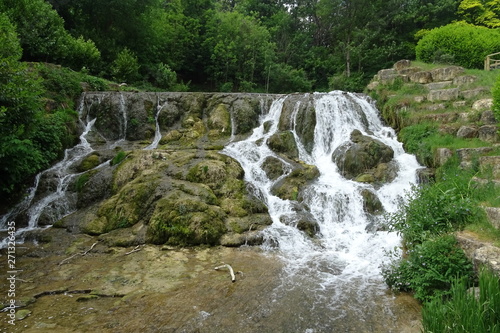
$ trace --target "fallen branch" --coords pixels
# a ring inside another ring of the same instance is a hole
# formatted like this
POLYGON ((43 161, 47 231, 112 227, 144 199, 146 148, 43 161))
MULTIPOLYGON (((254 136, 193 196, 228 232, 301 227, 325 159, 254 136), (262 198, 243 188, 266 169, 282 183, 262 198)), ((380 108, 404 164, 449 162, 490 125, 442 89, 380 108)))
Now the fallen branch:
POLYGON ((229 271, 231 278, 232 282, 235 282, 236 280, 236 279, 233 268, 229 265, 227 264, 223 264, 223 265, 216 267, 215 266, 215 270, 218 270, 222 268, 228 268, 229 270, 229 271))
POLYGON ((128 255, 132 253, 137 252, 141 250, 141 245, 137 245, 134 249, 124 254, 127 255, 128 255))
POLYGON ((61 261, 58 265, 61 265, 65 262, 79 255, 84 256, 90 252, 97 244, 99 242, 95 242, 88 250, 83 252, 77 253, 61 261))

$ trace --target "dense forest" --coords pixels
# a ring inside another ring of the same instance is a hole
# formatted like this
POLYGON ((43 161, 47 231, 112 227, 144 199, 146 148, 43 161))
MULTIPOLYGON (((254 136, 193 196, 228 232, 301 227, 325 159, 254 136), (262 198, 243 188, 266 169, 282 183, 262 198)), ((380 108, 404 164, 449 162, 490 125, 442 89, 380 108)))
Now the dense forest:
MULTIPOLYGON (((100 89, 98 77, 150 90, 267 92, 276 93, 335 90, 362 91, 368 81, 379 69, 389 67, 397 60, 418 58, 424 61, 452 63, 468 67, 481 67, 485 55, 500 51, 500 0, 221 0, 0 0, 0 196, 4 198, 15 192, 24 182, 58 158, 63 149, 75 141, 75 113, 71 101, 56 103, 57 107, 47 107, 47 100, 58 100, 49 91, 65 92, 69 84, 67 79, 59 80, 45 68, 36 65, 42 63, 57 64, 86 76, 94 89, 100 89)), ((72 88, 76 95, 79 85, 72 88)))

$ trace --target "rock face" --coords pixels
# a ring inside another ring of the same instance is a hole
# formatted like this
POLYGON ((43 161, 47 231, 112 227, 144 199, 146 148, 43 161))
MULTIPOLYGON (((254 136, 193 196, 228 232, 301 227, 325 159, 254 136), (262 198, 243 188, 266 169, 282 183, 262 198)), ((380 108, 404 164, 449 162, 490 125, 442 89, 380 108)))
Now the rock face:
POLYGON ((392 160, 394 156, 394 151, 388 146, 379 141, 368 136, 363 135, 360 131, 354 130, 351 134, 351 141, 343 145, 333 152, 332 156, 332 160, 336 163, 344 177, 362 182, 387 181, 394 179, 395 174, 393 169, 388 165, 392 160))
MULTIPOLYGON (((217 152, 233 138, 246 135, 258 122, 262 104, 270 103, 277 97, 272 95, 231 94, 172 93, 86 93, 83 97, 82 118, 96 119, 94 131, 87 138, 95 146, 103 145, 104 149, 93 152, 82 161, 78 168, 82 173, 74 182, 72 187, 77 196, 79 210, 56 223, 54 227, 62 227, 72 232, 83 232, 98 236, 109 245, 127 246, 147 243, 181 245, 218 244, 233 246, 263 242, 258 231, 272 223, 264 204, 252 195, 245 186, 243 170, 236 160, 217 152), (150 144, 156 129, 157 123, 163 136, 155 150, 143 149, 150 144), (115 140, 124 140, 124 150, 112 147, 115 140), (105 161, 111 162, 94 168, 105 161)), ((274 139, 276 150, 293 154, 294 148, 284 133, 274 139)), ((278 167, 269 162, 269 174, 278 167)))

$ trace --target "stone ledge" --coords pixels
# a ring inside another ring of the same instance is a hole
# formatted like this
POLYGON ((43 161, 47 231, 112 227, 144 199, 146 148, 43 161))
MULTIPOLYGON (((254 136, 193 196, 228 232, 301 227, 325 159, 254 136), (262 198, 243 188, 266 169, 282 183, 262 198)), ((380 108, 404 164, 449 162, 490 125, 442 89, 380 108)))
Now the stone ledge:
POLYGON ((483 265, 491 269, 498 275, 500 275, 500 248, 497 247, 488 242, 479 240, 475 235, 469 232, 457 232, 455 235, 460 246, 468 258, 473 262, 474 268, 477 272, 483 265))

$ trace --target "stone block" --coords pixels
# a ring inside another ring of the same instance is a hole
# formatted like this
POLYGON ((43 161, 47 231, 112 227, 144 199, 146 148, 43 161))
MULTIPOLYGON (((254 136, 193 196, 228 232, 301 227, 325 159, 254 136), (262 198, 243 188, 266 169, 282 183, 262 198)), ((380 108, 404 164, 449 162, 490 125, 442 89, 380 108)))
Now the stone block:
POLYGON ((500 229, 500 208, 496 207, 484 207, 484 209, 487 215, 490 222, 496 229, 500 229))
POLYGON ((398 73, 404 75, 410 75, 414 73, 416 73, 422 71, 422 69, 418 67, 407 67, 409 68, 404 68, 400 70, 398 70, 398 73))
POLYGON ((493 112, 488 110, 489 111, 486 111, 482 112, 480 120, 480 122, 486 125, 492 125, 497 123, 497 120, 496 120, 493 112))
POLYGON ((492 177, 495 179, 500 179, 500 156, 480 156, 479 159, 480 170, 487 173, 491 172, 492 177))
POLYGON ((461 126, 458 131, 456 136, 460 138, 474 138, 478 136, 478 129, 473 126, 461 126))
POLYGON ((465 90, 460 92, 460 96, 466 99, 470 99, 480 95, 484 93, 489 93, 490 89, 483 87, 479 87, 481 88, 478 88, 470 90, 465 90))
POLYGON ((499 128, 495 125, 484 125, 479 128, 478 135, 480 140, 492 143, 496 143, 499 142, 498 129, 499 128))
POLYGON ((448 67, 438 68, 431 71, 433 81, 443 81, 452 80, 461 75, 464 71, 463 67, 457 66, 450 66, 448 67))
POLYGON ((397 61, 393 66, 394 69, 398 71, 399 71, 403 69, 407 68, 411 66, 411 61, 409 60, 399 60, 401 61, 397 61))
POLYGON ((482 110, 491 110, 491 109, 493 105, 493 99, 489 98, 487 99, 482 99, 475 101, 472 105, 472 109, 475 110, 479 111, 482 110))
POLYGON ((426 84, 425 83, 425 87, 429 90, 436 90, 443 89, 449 87, 452 83, 452 81, 442 81, 440 82, 434 82, 426 84))
POLYGON ((413 73, 409 75, 409 78, 411 82, 425 84, 432 82, 433 82, 433 80, 431 72, 427 71, 421 71, 419 72, 413 73))
POLYGON ((448 101, 457 99, 459 94, 459 89, 457 88, 449 88, 451 89, 447 89, 431 90, 429 93, 427 97, 429 101, 448 101))
POLYGON ((458 108, 461 107, 466 106, 466 101, 455 101, 454 103, 453 101, 453 106, 454 108, 458 108))
POLYGON ((459 76, 454 78, 453 80, 453 84, 456 85, 460 86, 466 84, 472 83, 476 81, 477 79, 477 77, 473 75, 462 75, 464 76, 459 76))
POLYGON ((435 161, 436 165, 441 166, 445 164, 453 155, 453 152, 448 148, 437 148, 436 150, 435 157, 435 161))

